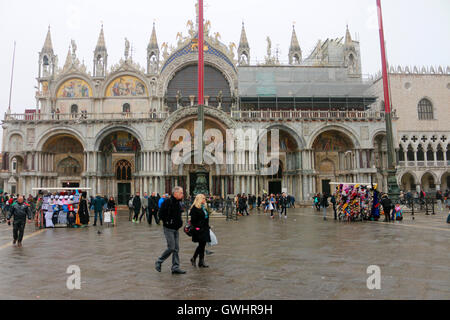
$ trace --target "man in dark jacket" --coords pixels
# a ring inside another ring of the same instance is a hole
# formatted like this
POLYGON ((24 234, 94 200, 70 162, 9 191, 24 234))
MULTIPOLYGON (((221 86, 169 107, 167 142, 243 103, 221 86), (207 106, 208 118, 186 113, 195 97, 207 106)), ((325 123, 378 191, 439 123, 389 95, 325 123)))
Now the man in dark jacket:
POLYGON ((285 217, 286 220, 287 218, 287 207, 289 202, 285 192, 283 194, 279 201, 281 209, 279 216, 281 220, 284 211, 285 217))
POLYGON ((158 199, 155 192, 154 191, 149 199, 149 204, 148 206, 149 214, 148 222, 151 226, 152 224, 152 217, 156 218, 155 219, 155 222, 159 225, 160 223, 158 217, 158 199))
POLYGON ((387 194, 384 194, 382 197, 381 204, 382 204, 385 216, 384 222, 390 222, 391 218, 390 215, 392 208, 392 202, 389 198, 387 194))
POLYGON ((104 199, 104 198, 99 195, 97 195, 97 196, 93 201, 93 205, 95 213, 94 221, 94 225, 92 226, 96 226, 97 224, 97 217, 99 217, 100 221, 100 225, 103 225, 103 218, 102 216, 103 208, 106 203, 104 199))
POLYGON ((136 194, 134 198, 133 199, 133 203, 134 215, 133 222, 138 223, 139 223, 139 214, 141 210, 142 205, 141 201, 140 192, 136 192, 136 194))
POLYGON ((28 216, 28 222, 31 222, 32 214, 30 208, 28 204, 24 203, 24 198, 20 195, 17 202, 12 205, 8 213, 7 218, 8 224, 10 224, 11 217, 14 217, 13 228, 13 246, 17 243, 19 248, 22 247, 22 242, 26 223, 26 219, 28 216))
POLYGON ((335 195, 332 195, 330 201, 333 205, 334 217, 335 220, 337 220, 336 200, 335 195))
POLYGON ((172 197, 165 200, 160 209, 159 216, 163 223, 164 234, 166 239, 168 248, 156 262, 155 267, 158 272, 161 272, 162 263, 172 254, 172 274, 185 274, 186 272, 180 269, 179 252, 179 229, 183 226, 181 202, 184 197, 183 188, 179 187, 175 187, 173 191, 172 197))

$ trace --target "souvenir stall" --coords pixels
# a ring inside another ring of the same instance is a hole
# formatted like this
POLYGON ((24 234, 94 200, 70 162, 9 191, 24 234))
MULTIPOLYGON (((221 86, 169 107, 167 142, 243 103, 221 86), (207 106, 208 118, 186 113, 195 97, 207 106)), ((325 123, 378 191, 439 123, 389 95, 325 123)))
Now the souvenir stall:
POLYGON ((76 228, 83 227, 88 225, 89 218, 83 224, 82 220, 86 220, 80 215, 86 215, 89 217, 89 213, 87 210, 87 205, 82 201, 86 201, 80 192, 92 189, 88 188, 79 188, 75 189, 71 188, 37 188, 33 191, 44 191, 45 193, 40 196, 40 209, 37 213, 37 228, 76 228))
POLYGON ((350 183, 346 182, 342 183, 335 182, 329 184, 336 187, 334 195, 336 200, 336 209, 339 219, 343 221, 363 221, 365 220, 378 221, 382 213, 380 200, 380 195, 377 189, 377 184, 359 183, 350 183))

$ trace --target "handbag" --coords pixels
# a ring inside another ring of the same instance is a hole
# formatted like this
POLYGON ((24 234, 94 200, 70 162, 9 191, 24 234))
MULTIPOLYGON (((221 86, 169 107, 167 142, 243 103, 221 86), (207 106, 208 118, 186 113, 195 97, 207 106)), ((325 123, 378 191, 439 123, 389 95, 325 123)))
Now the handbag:
POLYGON ((193 235, 193 231, 194 229, 191 223, 191 221, 188 221, 184 228, 184 231, 187 236, 192 237, 193 235))

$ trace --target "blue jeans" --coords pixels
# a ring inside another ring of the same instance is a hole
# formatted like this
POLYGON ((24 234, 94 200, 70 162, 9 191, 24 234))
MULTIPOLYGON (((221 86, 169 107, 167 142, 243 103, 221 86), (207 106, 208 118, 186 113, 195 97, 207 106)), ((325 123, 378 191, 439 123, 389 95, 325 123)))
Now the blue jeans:
POLYGON ((95 211, 94 225, 98 224, 97 223, 97 217, 99 214, 100 222, 101 226, 103 223, 102 211, 95 211))

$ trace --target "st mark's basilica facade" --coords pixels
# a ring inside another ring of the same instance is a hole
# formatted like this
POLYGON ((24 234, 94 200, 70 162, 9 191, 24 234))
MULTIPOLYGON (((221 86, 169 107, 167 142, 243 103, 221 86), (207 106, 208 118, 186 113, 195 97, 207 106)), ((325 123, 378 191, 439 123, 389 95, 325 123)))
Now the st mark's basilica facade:
MULTIPOLYGON (((64 65, 60 68, 53 48, 50 28, 39 56, 38 90, 36 94, 37 107, 22 114, 7 113, 3 122, 3 158, 1 176, 5 192, 27 194, 34 188, 87 187, 92 189, 91 194, 112 195, 123 205, 134 192, 169 192, 176 185, 182 185, 189 193, 193 191, 198 165, 175 165, 170 157, 174 145, 170 138, 174 130, 182 128, 192 132, 197 118, 197 71, 198 45, 196 24, 189 20, 187 34, 178 33, 176 46, 159 45, 154 25, 147 49, 147 64, 144 69, 130 58, 130 45, 126 40, 124 57, 110 68, 103 26, 94 52, 92 73, 78 60, 76 44, 73 40, 64 65)), ((360 43, 353 40, 348 28, 341 38, 320 41, 308 57, 304 56, 294 28, 288 56, 289 64, 281 64, 272 49, 271 40, 267 38, 267 54, 264 62, 253 63, 244 24, 238 46, 222 44, 219 33, 211 32, 211 23, 207 21, 205 27, 205 128, 219 129, 225 138, 227 129, 278 129, 280 138, 280 169, 272 176, 261 175, 261 166, 251 161, 259 157, 257 152, 247 151, 234 155, 246 161, 233 165, 206 165, 210 194, 224 196, 240 193, 260 194, 264 191, 275 192, 287 191, 300 202, 309 201, 313 193, 330 191, 329 181, 378 182, 383 190, 387 190, 385 168, 387 164, 384 114, 380 106, 380 100, 373 88, 375 80, 362 79, 360 43)))

